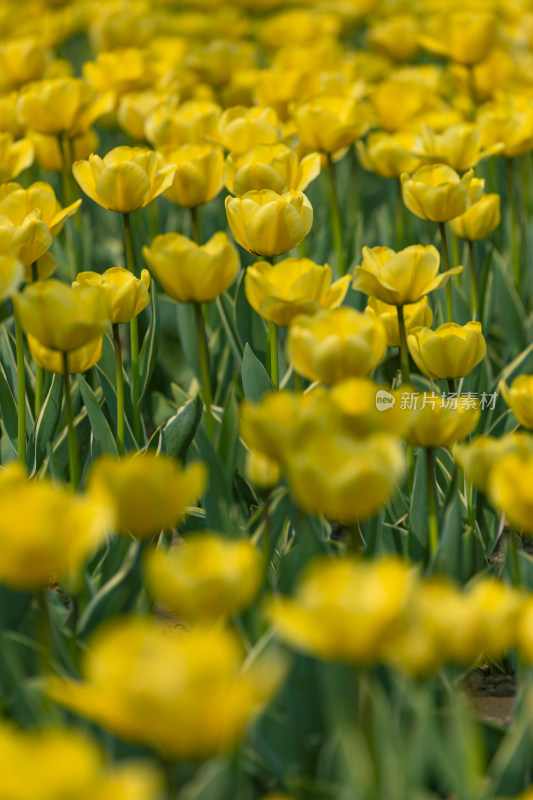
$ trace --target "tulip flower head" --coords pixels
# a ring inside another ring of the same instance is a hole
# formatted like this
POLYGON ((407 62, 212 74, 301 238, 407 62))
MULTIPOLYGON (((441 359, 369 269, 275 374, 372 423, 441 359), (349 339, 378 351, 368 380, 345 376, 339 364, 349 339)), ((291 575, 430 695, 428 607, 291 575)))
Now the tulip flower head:
POLYGON ((499 384, 499 389, 506 403, 510 408, 521 425, 533 431, 533 375, 520 375, 513 380, 509 387, 503 379, 499 384))
POLYGON ((449 166, 441 164, 423 166, 418 169, 410 176, 404 173, 401 177, 403 200, 408 209, 418 217, 436 222, 445 222, 463 214, 471 205, 479 200, 484 190, 484 180, 474 178, 473 170, 469 170, 461 177, 449 166))
POLYGON ((105 294, 110 322, 114 324, 129 322, 132 318, 138 315, 149 303, 150 274, 147 269, 142 270, 140 279, 136 278, 129 270, 119 267, 112 267, 102 274, 90 271, 78 273, 76 280, 73 284, 74 287, 85 286, 100 286, 105 294))
POLYGON ((453 323, 446 323, 440 326, 434 331, 426 327, 417 327, 412 329, 407 338, 407 342, 411 355, 421 372, 434 380, 464 377, 469 374, 484 357, 486 352, 486 345, 479 322, 473 321, 463 326, 453 323))

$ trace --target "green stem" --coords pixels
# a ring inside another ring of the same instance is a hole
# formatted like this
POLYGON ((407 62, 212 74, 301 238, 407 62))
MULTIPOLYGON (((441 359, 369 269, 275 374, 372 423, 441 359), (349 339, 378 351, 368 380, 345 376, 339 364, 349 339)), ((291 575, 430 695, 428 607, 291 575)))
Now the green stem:
POLYGON ((508 202, 510 213, 511 260, 515 286, 519 290, 521 275, 518 246, 517 212, 516 205, 514 178, 514 164, 512 158, 506 158, 506 164, 507 186, 508 202))
POLYGON ((70 205, 71 192, 70 191, 70 176, 71 166, 70 149, 68 139, 64 136, 59 136, 62 160, 61 178, 62 186, 62 200, 64 206, 70 205))
POLYGON ((522 199, 523 206, 527 220, 529 221, 531 208, 530 205, 530 163, 529 154, 524 154, 521 158, 522 199))
POLYGON ((39 280, 38 269, 38 263, 37 261, 33 261, 31 265, 32 282, 35 282, 39 280))
POLYGON ((405 324, 404 309, 402 305, 397 305, 397 311, 399 332, 400 344, 401 374, 403 384, 409 383, 410 379, 409 358, 405 324))
POLYGON ((275 323, 269 321, 268 326, 268 350, 269 356, 270 376, 275 389, 279 389, 279 376, 278 353, 278 346, 277 327, 275 323))
POLYGON ((293 381, 294 391, 301 393, 303 392, 303 383, 302 376, 293 369, 293 381))
POLYGON ((466 487, 465 489, 467 498, 468 514, 468 523, 475 532, 476 522, 476 502, 477 492, 476 488, 468 478, 465 478, 466 482, 466 487))
POLYGON ((396 210, 395 217, 396 239, 396 249, 399 250, 404 247, 404 223, 405 215, 402 191, 402 185, 400 179, 396 179, 396 210))
POLYGON ((471 309, 472 319, 474 320, 479 317, 478 310, 478 294, 476 270, 475 255, 475 248, 474 241, 470 240, 468 241, 469 248, 469 264, 471 284, 471 309))
POLYGON ((202 245, 201 223, 200 216, 199 207, 190 207, 191 214, 192 226, 193 238, 197 245, 202 245))
POLYGON ((338 199, 334 168, 331 154, 327 153, 327 171, 329 180, 331 197, 331 224, 333 241, 337 256, 337 260, 338 272, 340 276, 344 276, 346 272, 346 266, 344 257, 342 227, 342 220, 340 207, 338 199))
MULTIPOLYGON (((44 393, 44 370, 40 365, 36 364, 35 374, 36 384, 34 402, 34 407, 35 419, 37 420, 42 405, 44 393)), ((33 261, 31 265, 32 280, 33 284, 39 280, 38 271, 38 265, 37 261, 33 261)))
MULTIPOLYGON (((446 233, 445 222, 439 222, 440 233, 441 237, 442 249, 443 271, 448 271, 450 268, 450 264, 446 233)), ((447 317, 447 322, 453 322, 453 302, 452 285, 449 279, 446 285, 446 295, 447 317)))
POLYGON ((453 378, 448 378, 447 380, 449 392, 452 394, 456 394, 456 390, 455 379, 453 378))
POLYGON ((18 412, 18 435, 17 442, 18 460, 21 466, 26 469, 26 396, 25 373, 24 346, 23 329, 16 309, 14 308, 17 372, 17 390, 18 412))
POLYGON ((68 352, 62 352, 63 362, 64 393, 68 430, 68 442, 70 481, 72 488, 76 491, 79 485, 80 470, 78 449, 74 425, 74 417, 71 399, 70 382, 70 377, 68 369, 68 352))
POLYGON ((124 403, 124 385, 121 346, 119 328, 119 324, 115 323, 112 327, 113 333, 116 373, 117 414, 117 447, 120 456, 124 453, 124 434, 125 426, 124 403))
MULTIPOLYGON (((133 430, 134 436, 137 442, 140 443, 141 427, 140 381, 139 362, 139 340, 138 319, 136 315, 130 321, 130 343, 132 374, 133 430)), ((123 213, 124 243, 126 267, 132 274, 136 275, 133 243, 131 229, 130 213, 123 213)))
POLYGON ((522 581, 519 557, 518 556, 518 551, 516 541, 517 534, 511 529, 509 532, 509 539, 511 554, 512 563, 515 574, 516 588, 521 589, 522 587, 522 581))
POLYGON ((214 438, 214 421, 211 408, 212 402, 212 395, 209 364, 209 359, 207 341, 201 303, 194 303, 199 352, 203 400, 206 413, 206 427, 210 438, 214 438))
POLYGON ((428 496, 428 510, 429 540, 430 556, 433 557, 435 555, 439 541, 439 530, 437 513, 436 480, 433 459, 433 448, 429 447, 425 449, 426 459, 427 488, 428 496))

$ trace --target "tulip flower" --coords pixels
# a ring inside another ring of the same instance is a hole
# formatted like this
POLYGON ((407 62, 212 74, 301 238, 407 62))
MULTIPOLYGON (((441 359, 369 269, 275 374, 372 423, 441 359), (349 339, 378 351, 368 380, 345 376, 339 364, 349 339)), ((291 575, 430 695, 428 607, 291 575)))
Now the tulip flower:
POLYGON ((517 432, 498 438, 485 435, 476 436, 470 443, 453 445, 453 456, 469 480, 482 492, 487 493, 492 469, 502 457, 512 454, 517 455, 521 458, 526 458, 533 455, 533 438, 530 434, 517 432))
POLYGON ((420 22, 415 14, 406 14, 396 13, 387 18, 377 20, 369 27, 366 38, 371 47, 394 61, 403 62, 411 61, 419 48, 420 22))
POLYGON ((14 225, 21 226, 28 215, 37 209, 40 213, 40 219, 48 228, 52 237, 56 237, 62 230, 65 220, 76 212, 81 204, 81 199, 64 208, 59 203, 51 185, 44 182, 37 182, 32 184, 26 189, 16 182, 10 182, 0 186, 0 214, 8 217, 14 225))
POLYGON ((2 183, 13 179, 18 176, 21 172, 31 166, 34 160, 35 150, 31 138, 22 138, 15 142, 12 133, 4 132, 0 134, 0 180, 2 183))
POLYGON ((499 226, 501 219, 501 198, 499 194, 483 194, 481 198, 475 203, 471 205, 465 213, 451 220, 451 229, 456 236, 470 241, 470 242, 482 240, 488 236, 499 226))
POLYGON ((440 222, 446 222, 464 213, 471 205, 479 200, 484 191, 484 181, 474 177, 473 170, 469 170, 461 178, 454 169, 444 164, 422 166, 410 176, 406 174, 401 175, 402 189, 404 202, 408 209, 420 218, 440 222))
POLYGON ((279 194, 270 190, 249 191, 238 198, 226 197, 226 212, 232 233, 238 243, 250 252, 263 257, 271 257, 285 253, 298 245, 305 237, 311 228, 313 219, 313 210, 306 196, 302 192, 291 191, 279 194))
MULTIPOLYGON (((365 313, 379 317, 385 326, 387 334, 388 345, 394 347, 400 347, 400 335, 397 310, 396 306, 382 301, 371 295, 368 299, 365 313)), ((433 313, 428 304, 427 296, 423 296, 418 302, 403 305, 405 331, 407 336, 412 329, 418 326, 424 326, 429 327, 433 319, 433 313)))
POLYGON ((100 94, 80 78, 68 77, 60 77, 27 83, 21 91, 16 106, 18 116, 22 124, 27 128, 42 134, 59 135, 70 138, 86 132, 98 118, 113 108, 113 97, 109 94, 100 94))
POLYGON ((246 453, 245 470, 245 474, 247 478, 253 485, 262 490, 269 490, 275 487, 280 481, 280 468, 279 463, 275 460, 270 458, 259 451, 252 449, 246 453))
POLYGON ((88 485, 93 491, 105 493, 116 508, 118 529, 140 539, 147 539, 179 523, 186 513, 186 509, 199 497, 205 487, 207 475, 205 467, 202 462, 196 462, 183 469, 177 461, 169 456, 148 451, 119 461, 110 457, 103 456, 93 463, 88 485))
POLYGON ((186 101, 176 108, 165 105, 154 111, 145 121, 145 133, 148 140, 153 146, 157 148, 169 145, 179 145, 187 143, 202 143, 207 139, 213 138, 222 109, 218 104, 208 100, 195 99, 186 101))
POLYGON ((300 160, 295 151, 280 142, 272 145, 258 145, 244 153, 230 153, 226 160, 224 172, 224 181, 228 191, 239 196, 253 190, 269 189, 278 193, 282 193, 291 190, 303 192, 320 172, 320 157, 318 153, 310 153, 300 160))
POLYGON ((365 144, 361 139, 355 143, 359 160, 364 168, 384 178, 399 178, 402 173, 412 174, 421 164, 421 160, 414 152, 418 138, 415 134, 409 131, 399 131, 394 133, 380 132, 369 133, 365 144))
POLYGON ((405 408, 410 410, 406 440, 415 446, 430 448, 448 448, 471 433, 478 421, 480 413, 479 403, 475 398, 459 395, 455 398, 448 399, 439 394, 433 393, 420 393, 413 390, 406 390, 402 394, 401 403, 405 408))
POLYGON ((190 208, 199 206, 209 202, 222 190, 223 180, 224 157, 222 148, 208 143, 202 144, 186 144, 178 146, 166 146, 160 151, 166 163, 176 167, 172 182, 165 191, 165 196, 174 203, 179 206, 190 208))
POLYGON ((3 515, 0 520, 0 544, 3 556, 0 566, 0 582, 13 588, 26 590, 45 589, 54 575, 64 579, 73 579, 85 560, 112 530, 114 521, 112 505, 95 492, 76 496, 69 488, 46 479, 35 479, 28 481, 25 472, 19 465, 11 464, 0 473, 0 495, 3 515))
POLYGON ((423 112, 431 103, 433 98, 430 87, 425 82, 417 80, 390 79, 379 82, 370 93, 370 103, 379 128, 391 133, 403 130, 415 117, 423 112))
POLYGON ((154 550, 146 554, 144 569, 148 589, 158 602, 182 619, 198 624, 212 624, 227 618, 247 607, 252 601, 259 590, 262 574, 262 556, 257 547, 248 540, 229 540, 218 534, 203 532, 197 533, 185 543, 168 551, 154 550))
POLYGON ((316 558, 306 569, 299 581, 294 597, 277 596, 268 602, 267 612, 282 638, 297 649, 326 660, 367 666, 378 663, 384 659, 387 643, 403 631, 407 623, 409 610, 417 582, 416 574, 407 563, 391 557, 375 560, 361 561, 353 557, 340 559, 316 558))
POLYGON ((468 375, 485 356, 486 348, 485 340, 481 331, 481 323, 473 321, 463 326, 453 323, 446 323, 440 326, 434 331, 426 327, 414 327, 406 338, 410 352, 417 366, 423 374, 435 380, 460 378, 468 375))
POLYGON ((45 800, 52 800, 60 797, 79 798, 98 797, 103 800, 113 797, 131 798, 137 800, 156 800, 161 797, 162 781, 156 768, 148 764, 130 763, 107 765, 101 748, 84 734, 72 728, 46 727, 24 730, 4 720, 0 725, 0 765, 4 795, 22 800, 37 796, 45 800))
POLYGON ((211 137, 231 152, 245 152, 260 144, 275 144, 279 138, 278 120, 274 109, 255 106, 248 108, 241 106, 235 106, 225 110, 220 116, 217 122, 217 128, 211 137))
POLYGON ((247 269, 245 277, 245 294, 250 305, 266 320, 286 328, 298 314, 312 314, 322 308, 335 308, 341 304, 346 294, 351 278, 347 275, 332 284, 330 265, 319 266, 309 259, 288 258, 271 265, 266 262, 258 262, 247 269))
POLYGON ((146 141, 145 124, 148 117, 161 106, 172 107, 172 98, 166 95, 150 90, 145 91, 128 92, 121 97, 117 110, 117 120, 120 126, 133 140, 142 141, 146 141))
POLYGON ((506 403, 510 408, 520 424, 529 429, 533 429, 533 375, 520 375, 513 380, 510 386, 502 379, 499 384, 499 389, 506 403))
POLYGON ((0 255, 0 302, 12 296, 16 291, 24 279, 24 268, 21 262, 13 256, 7 255, 0 255))
POLYGON ((420 37, 420 43, 428 50, 445 56, 452 61, 460 64, 473 65, 484 59, 492 46, 496 35, 496 18, 493 13, 482 11, 458 10, 448 14, 435 15, 427 32, 420 37))
POLYGON ((74 374, 86 372, 98 362, 102 356, 103 336, 98 336, 80 347, 68 352, 65 366, 63 352, 43 346, 36 337, 28 334, 27 340, 30 353, 35 363, 43 369, 63 376, 66 368, 68 374, 74 374))
POLYGON ((495 508, 504 513, 510 525, 527 534, 533 534, 533 502, 531 492, 531 482, 533 478, 533 454, 524 454, 510 453, 499 458, 491 471, 488 483, 488 496, 491 503, 495 508))
POLYGON ((4 39, 0 48, 0 91, 4 94, 14 89, 18 89, 31 81, 37 80, 43 76, 52 57, 51 51, 40 41, 35 36, 20 37, 10 39, 4 39))
POLYGON ((40 166, 46 171, 59 173, 67 169, 71 171, 74 161, 87 159, 89 155, 97 150, 99 145, 99 137, 94 128, 90 128, 85 132, 69 139, 69 148, 65 150, 56 136, 42 134, 31 131, 29 135, 30 140, 35 150, 35 157, 40 166))
POLYGON ((120 146, 113 149, 102 159, 97 155, 91 155, 88 161, 76 161, 73 166, 73 173, 76 180, 85 193, 98 204, 110 210, 126 214, 144 207, 168 188, 171 184, 176 168, 172 165, 163 166, 160 159, 154 151, 137 147, 120 146))
POLYGON ((292 118, 302 145, 309 150, 332 154, 350 145, 364 134, 368 127, 368 115, 357 97, 328 95, 326 94, 294 105, 292 112, 292 118))
POLYGON ((102 274, 90 271, 78 273, 76 280, 72 285, 76 288, 80 286, 99 286, 103 291, 106 300, 109 319, 113 325, 128 322, 148 305, 149 301, 150 275, 147 269, 142 271, 140 279, 136 278, 130 271, 120 267, 112 267, 102 274))
POLYGON ((374 318, 348 307, 333 309, 325 309, 312 316, 302 315, 294 319, 289 329, 287 341, 287 357, 294 370, 310 380, 333 384, 346 377, 367 375, 386 357, 387 339, 385 329, 379 318, 374 318))
POLYGON ((503 143, 496 143, 489 147, 483 147, 481 133, 478 127, 467 123, 459 123, 448 127, 440 134, 431 129, 428 125, 422 125, 419 147, 415 147, 415 152, 422 162, 429 164, 442 164, 447 165, 457 172, 464 172, 475 166, 482 160, 492 155, 502 152, 503 148, 503 143))
POLYGON ((83 681, 55 678, 49 682, 48 693, 51 698, 70 709, 97 722, 125 740, 145 744, 171 760, 191 761, 208 758, 231 750, 236 747, 250 721, 278 688, 286 673, 286 660, 262 654, 250 666, 244 667, 239 641, 231 631, 221 628, 205 630, 197 628, 184 634, 178 627, 163 625, 152 618, 119 618, 98 631, 86 652, 82 669, 83 681))

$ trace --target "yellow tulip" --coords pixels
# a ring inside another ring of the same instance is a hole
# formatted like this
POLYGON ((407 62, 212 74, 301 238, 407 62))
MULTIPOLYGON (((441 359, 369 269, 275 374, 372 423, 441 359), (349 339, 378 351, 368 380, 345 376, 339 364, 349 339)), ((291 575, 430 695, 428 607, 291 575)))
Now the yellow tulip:
POLYGON ((298 450, 301 443, 320 430, 326 432, 338 427, 339 419, 338 406, 331 402, 330 397, 322 388, 305 394, 286 390, 267 392, 258 403, 243 402, 240 407, 240 428, 242 438, 248 446, 275 461, 285 462, 291 452, 298 450))
POLYGON ((307 149, 331 154, 351 145, 354 141, 364 135, 368 127, 368 113, 360 100, 355 97, 325 94, 295 105, 292 109, 292 119, 296 128, 301 144, 307 149))
POLYGON ((24 37, 4 40, 0 46, 0 92, 5 93, 18 88, 31 81, 41 78, 44 74, 52 56, 51 51, 47 48, 36 37, 28 36, 24 37))
POLYGON ((303 192, 312 181, 319 175, 321 167, 319 153, 310 153, 300 160, 296 152, 282 143, 270 145, 258 145, 245 153, 239 154, 230 153, 226 160, 224 172, 224 182, 228 191, 236 195, 241 195, 252 190, 269 189, 278 193, 282 193, 291 190, 303 192))
POLYGON ((245 152, 260 144, 275 144, 279 138, 279 132, 277 115, 273 109, 256 106, 249 108, 242 106, 235 106, 225 110, 219 117, 216 130, 213 135, 213 139, 220 143, 228 150, 232 152, 245 152))
POLYGON ((304 510, 343 522, 362 520, 374 514, 383 507, 396 490, 404 475, 405 469, 405 454, 400 440, 386 433, 375 433, 359 440, 343 433, 319 431, 302 442, 298 450, 288 453, 284 465, 290 487, 299 506, 304 510))
POLYGON ((298 245, 305 237, 311 228, 313 220, 313 209, 307 198, 303 193, 292 191, 279 194, 267 189, 247 192, 242 197, 234 198, 227 197, 225 203, 228 222, 234 238, 243 248, 256 255, 267 257, 276 256, 287 252, 298 245))
POLYGON ((417 303, 428 293, 445 285, 450 277, 463 271, 461 265, 438 275, 440 256, 435 246, 414 245, 397 252, 385 247, 363 248, 363 263, 355 268, 353 288, 378 299, 385 303, 396 306, 417 303))
POLYGON ((510 454, 515 454, 521 457, 533 456, 533 437, 529 434, 517 432, 498 438, 485 435, 477 436, 469 444, 456 444, 453 448, 453 454, 454 458, 464 472, 467 478, 482 492, 487 493, 491 473, 494 466, 500 458, 510 454))
POLYGON ((421 44, 428 50, 442 55, 459 64, 471 65, 483 60, 487 55, 495 39, 496 33, 496 16, 492 13, 483 11, 459 10, 449 14, 435 15, 427 32, 420 39, 421 44))
POLYGON ((2 506, 2 514, 0 522, 0 545, 3 553, 0 568, 0 582, 13 588, 31 590, 46 587, 53 576, 68 580, 73 579, 85 560, 112 530, 114 521, 112 506, 97 493, 73 494, 68 487, 43 479, 35 479, 28 481, 26 475, 18 465, 12 463, 0 472, 0 499, 2 506))
POLYGON ((475 203, 462 215, 455 218, 451 221, 451 228, 455 236, 472 241, 478 241, 484 239, 499 226, 501 219, 501 197, 497 194, 483 194, 481 198, 475 203))
POLYGON ((371 47, 395 61, 411 61, 419 47, 420 22, 415 15, 397 13, 387 18, 378 20, 369 27, 366 38, 371 47))
POLYGON ((93 153, 87 161, 76 161, 73 166, 74 177, 84 192, 94 201, 105 208, 122 213, 129 213, 144 207, 168 188, 172 182, 176 167, 171 165, 162 166, 160 157, 153 151, 143 148, 122 146, 112 149, 103 159, 93 153))
POLYGON ((32 184, 26 189, 16 182, 0 185, 0 214, 6 217, 15 225, 20 227, 31 213, 37 209, 40 213, 40 219, 48 228, 53 238, 62 230, 65 220, 76 212, 82 201, 78 200, 63 209, 59 203, 51 185, 44 182, 37 182, 32 184))
POLYGON ((338 424, 342 430, 352 436, 363 438, 376 432, 384 432, 403 437, 407 428, 409 412, 401 408, 401 387, 392 391, 387 387, 379 385, 367 378, 348 378, 335 384, 328 393, 328 397, 335 405, 340 413, 338 424))
POLYGON ((448 448, 471 433, 479 420, 480 412, 479 401, 464 394, 453 398, 446 398, 437 393, 423 393, 406 388, 401 393, 400 407, 409 410, 406 438, 407 442, 416 446, 436 448, 442 447, 448 448))
POLYGON ((471 205, 479 200, 484 190, 484 180, 476 179, 471 169, 461 177, 449 166, 442 164, 422 166, 410 176, 406 174, 401 175, 403 200, 408 209, 420 218, 438 222, 445 222, 463 214, 471 205))
POLYGON ((67 77, 31 82, 22 88, 18 99, 16 109, 20 122, 27 128, 38 133, 71 137, 79 135, 87 131, 98 118, 112 109, 114 102, 111 94, 102 95, 80 78, 67 77))
POLYGON ((333 384, 345 378, 367 376, 385 357, 387 346, 387 337, 385 329, 380 320, 348 307, 318 311, 314 316, 301 315, 294 320, 289 329, 287 340, 287 357, 294 370, 310 380, 333 384))
POLYGON ((0 134, 0 181, 3 183, 16 177, 23 171, 33 164, 35 152, 33 144, 30 138, 22 138, 15 142, 12 133, 4 132, 0 134))
POLYGON ((262 654, 248 667, 243 669, 243 657, 237 637, 229 630, 196 628, 186 633, 174 626, 165 626, 150 618, 131 617, 114 621, 98 631, 86 652, 82 669, 83 681, 54 678, 49 681, 48 693, 54 700, 110 730, 123 739, 147 745, 168 758, 188 761, 207 758, 235 748, 250 721, 278 688, 284 677, 286 669, 285 659, 262 654))
POLYGON ((117 110, 117 121, 122 129, 133 139, 139 141, 143 141, 147 140, 145 132, 145 125, 147 118, 159 108, 163 106, 170 106, 172 102, 171 97, 167 97, 163 94, 150 90, 144 91, 135 91, 124 94, 120 99, 117 110))
POLYGON ((30 353, 35 363, 47 371, 61 375, 65 375, 65 365, 68 374, 83 373, 98 363, 102 355, 103 337, 101 336, 91 340, 80 347, 65 353, 65 360, 62 352, 57 350, 48 348, 41 344, 37 338, 28 333, 27 340, 30 353))
POLYGON ((208 100, 195 99, 186 101, 177 108, 163 106, 156 110, 145 120, 145 133, 148 140, 154 147, 162 147, 166 145, 179 145, 187 143, 201 143, 215 135, 216 128, 222 109, 218 104, 208 100))
POLYGON ((388 642, 407 626, 409 608, 416 586, 416 572, 405 562, 392 557, 365 561, 345 557, 341 559, 318 558, 308 566, 299 581, 294 598, 276 597, 267 604, 267 612, 281 637, 294 647, 323 659, 366 666, 381 662, 388 642))
POLYGON ((419 114, 431 107, 433 96, 430 88, 424 83, 416 79, 410 80, 391 79, 379 82, 370 93, 370 102, 379 128, 392 133, 402 130, 419 114))
POLYGON ((248 268, 245 277, 245 294, 250 305, 266 320, 286 328, 297 314, 312 314, 322 308, 335 308, 341 304, 347 292, 351 278, 347 275, 333 283, 329 265, 320 266, 308 259, 288 258, 271 265, 266 262, 259 262, 248 268))
MULTIPOLYGON (((388 345, 394 347, 400 347, 400 336, 399 331, 397 307, 384 302, 374 297, 369 297, 365 311, 367 314, 378 316, 385 326, 387 334, 388 345)), ((424 326, 429 327, 433 319, 433 313, 428 304, 427 296, 423 296, 418 302, 404 305, 404 320, 406 335, 414 328, 418 326, 424 326)))
POLYGON ((99 53, 94 61, 85 61, 82 68, 84 79, 92 89, 104 93, 112 93, 114 97, 119 97, 128 92, 136 92, 151 84, 155 76, 152 64, 153 60, 148 50, 144 48, 128 47, 99 53))
POLYGON ((166 164, 172 165, 176 167, 172 182, 165 192, 165 196, 175 204, 184 207, 196 207, 209 202, 221 191, 223 183, 224 155, 221 147, 206 143, 201 144, 185 144, 177 147, 171 146, 164 148, 160 151, 166 164))
POLYGON ((503 148, 503 143, 495 144, 487 148, 483 148, 480 129, 473 124, 459 123, 448 127, 440 134, 431 129, 428 125, 422 125, 419 146, 415 148, 416 155, 425 163, 434 164, 444 164, 449 166, 457 172, 463 172, 475 166, 482 160, 490 156, 501 152, 503 148))
POLYGON ((13 256, 7 255, 0 255, 0 302, 12 296, 17 290, 24 278, 24 267, 22 263, 13 256))
POLYGON ((62 150, 59 136, 40 134, 30 130, 29 137, 35 149, 35 158, 42 168, 51 172, 61 172, 66 164, 71 170, 74 161, 84 159, 97 150, 99 143, 99 138, 94 128, 89 128, 87 131, 77 136, 72 137, 69 141, 70 146, 67 154, 62 150))
POLYGON ((23 730, 7 722, 1 722, 0 727, 0 768, 2 772, 2 794, 14 800, 33 800, 38 797, 42 800, 57 800, 61 798, 84 800, 93 797, 103 800, 118 798, 122 800, 157 800, 161 797, 162 780, 156 768, 147 763, 131 762, 110 766, 106 765, 103 752, 95 743, 75 729, 42 727, 29 731, 23 730))
POLYGON ((249 540, 229 540, 218 534, 202 532, 168 551, 154 550, 147 553, 144 565, 145 580, 152 596, 167 609, 186 621, 197 624, 211 624, 229 617, 245 608, 252 602, 260 587, 262 576, 262 554, 249 540))
POLYGON ((499 384, 499 389, 506 403, 511 409, 516 418, 520 424, 529 429, 533 429, 533 375, 520 375, 514 379, 510 387, 503 379, 499 384))
POLYGON ((104 333, 109 324, 109 320, 105 295, 101 287, 88 287, 72 288, 59 281, 52 279, 45 282, 39 281, 28 286, 12 299, 25 332, 36 338, 40 344, 50 349, 66 352, 77 349, 104 333))
POLYGON ((90 271, 79 273, 73 286, 98 286, 103 289, 107 304, 109 318, 112 324, 126 323, 139 314, 149 303, 150 274, 147 269, 142 270, 140 279, 136 278, 129 270, 119 267, 112 267, 102 274, 90 271))
POLYGON ((484 105, 480 110, 477 117, 477 123, 481 132, 482 140, 487 148, 499 143, 503 143, 503 149, 502 154, 507 158, 512 158, 530 152, 533 148, 533 103, 529 97, 515 96, 484 105))
POLYGON ((361 141, 356 142, 357 153, 361 164, 366 169, 384 178, 399 178, 402 173, 413 173, 421 164, 420 158, 414 152, 418 136, 408 131, 402 131, 390 133, 380 131, 369 134, 365 144, 361 141))
POLYGON ((177 302, 190 303, 210 302, 229 288, 238 274, 240 263, 237 250, 224 232, 217 232, 202 247, 186 237, 176 233, 163 234, 155 238, 149 247, 143 246, 143 256, 150 269, 170 297, 177 302))
POLYGON ((207 472, 203 463, 196 462, 183 469, 177 461, 169 456, 148 451, 119 461, 110 457, 101 457, 94 462, 89 478, 89 487, 93 490, 106 494, 115 505, 117 512, 118 528, 140 539, 150 538, 164 529, 178 524, 184 516, 187 508, 201 495, 207 480, 207 472))
POLYGON ((529 453, 511 453, 507 455, 502 455, 496 462, 491 470, 488 482, 488 496, 491 503, 497 510, 505 514, 507 521, 511 526, 528 534, 533 534, 533 499, 531 491, 531 483, 533 479, 533 454, 529 453))
POLYGON ((464 377, 469 374, 484 357, 486 352, 486 344, 481 329, 481 324, 475 320, 463 326, 453 323, 446 323, 440 326, 434 331, 426 327, 419 327, 413 328, 407 337, 407 341, 410 353, 421 372, 425 375, 435 380, 464 377))
POLYGON ((278 461, 270 458, 259 451, 254 449, 249 449, 246 455, 245 468, 245 475, 250 482, 260 489, 270 489, 276 486, 280 480, 280 467, 278 461))
POLYGON ((52 242, 52 236, 48 227, 42 220, 40 210, 35 210, 26 216, 20 225, 16 225, 6 216, 0 214, 0 254, 11 254, 21 262, 25 269, 24 280, 29 283, 33 278, 31 265, 37 262, 37 274, 41 280, 52 274, 56 267, 55 259, 47 252, 52 242))
MULTIPOLYGON (((8 94, 0 95, 0 131, 11 134, 12 139, 18 139, 24 136, 25 128, 19 121, 16 112, 16 105, 18 98, 18 91, 13 91, 8 94)), ((0 141, 2 141, 3 136, 0 134, 0 141)), ((16 177, 14 174, 12 177, 16 177)))

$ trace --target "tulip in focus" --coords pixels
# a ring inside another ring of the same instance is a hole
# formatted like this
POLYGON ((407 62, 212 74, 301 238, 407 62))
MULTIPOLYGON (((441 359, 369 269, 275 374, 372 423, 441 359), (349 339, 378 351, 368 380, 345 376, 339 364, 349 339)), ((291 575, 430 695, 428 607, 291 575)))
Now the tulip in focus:
POLYGON ((422 166, 410 176, 404 173, 401 177, 403 200, 408 209, 418 217, 436 222, 445 222, 463 214, 471 205, 479 200, 484 191, 484 180, 474 178, 473 170, 469 170, 461 177, 449 166, 442 164, 422 166))
POLYGON ((244 153, 231 153, 227 156, 224 172, 224 181, 227 188, 232 194, 239 196, 253 190, 269 189, 278 193, 282 193, 291 190, 303 192, 312 181, 319 175, 321 166, 319 153, 311 153, 300 159, 294 150, 281 143, 271 145, 259 145, 244 153))
POLYGON ((302 192, 291 191, 279 194, 270 190, 249 191, 240 197, 226 199, 226 211, 229 225, 236 241, 245 249, 258 256, 271 257, 283 254, 300 244, 311 229, 313 218, 313 210, 306 196, 302 192))
POLYGON ((171 185, 176 167, 172 165, 163 166, 160 159, 154 151, 137 147, 120 146, 113 149, 102 159, 97 155, 92 154, 87 161, 76 161, 73 166, 74 177, 84 192, 96 203, 110 210, 126 214, 144 207, 161 194, 171 185))
POLYGON ((357 139, 364 135, 368 127, 368 113, 358 98, 346 96, 322 95, 295 105, 292 110, 292 116, 301 144, 309 150, 331 154, 349 146, 357 139))
POLYGON ((462 265, 439 274, 440 255, 434 246, 413 245, 397 252, 385 247, 363 248, 363 263, 355 268, 353 288, 363 292, 385 303, 396 306, 417 303, 428 293, 445 285, 450 277, 462 271, 462 265))
POLYGON ((230 152, 239 153, 245 152, 258 145, 271 145, 276 143, 279 139, 278 119, 275 111, 271 108, 266 108, 255 106, 248 108, 244 106, 235 106, 225 110, 218 119, 216 129, 212 136, 213 139, 221 144, 230 152))
POLYGON ((172 182, 165 192, 165 196, 178 206, 191 208, 200 206, 212 200, 222 189, 223 181, 224 155, 221 147, 206 143, 201 144, 185 144, 177 147, 173 146, 165 147, 160 151, 166 164, 172 165, 176 167, 172 182))
POLYGON ((446 323, 440 326, 434 331, 426 327, 419 327, 413 328, 407 338, 409 350, 417 366, 423 374, 435 380, 459 378, 468 375, 484 357, 486 352, 486 345, 479 322, 473 321, 463 326, 453 323, 446 323))
POLYGON ((250 304, 265 320, 286 328, 298 314, 312 314, 321 309, 338 307, 342 302, 349 287, 351 276, 345 276, 332 284, 331 268, 326 264, 321 266, 308 259, 288 258, 271 265, 266 262, 258 262, 247 269, 245 277, 245 295, 250 304))
POLYGON ((222 112, 221 106, 211 101, 197 99, 184 102, 177 108, 163 106, 156 110, 145 121, 145 133, 149 142, 156 148, 171 144, 176 146, 188 143, 201 143, 212 138, 215 133, 218 120, 222 112))
POLYGON ((287 357, 295 371, 310 380, 333 384, 345 378, 356 376, 366 376, 384 359, 387 347, 387 335, 381 320, 347 307, 321 310, 312 316, 302 315, 294 319, 289 329, 287 341, 287 357))
POLYGON ((181 234, 175 233, 162 234, 154 239, 149 247, 143 247, 143 257, 157 279, 171 298, 177 302, 188 303, 202 303, 212 301, 230 287, 238 274, 240 262, 237 250, 224 232, 217 232, 203 245, 199 245, 181 234))

